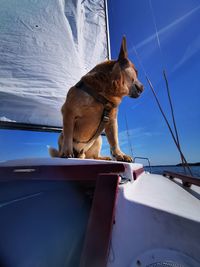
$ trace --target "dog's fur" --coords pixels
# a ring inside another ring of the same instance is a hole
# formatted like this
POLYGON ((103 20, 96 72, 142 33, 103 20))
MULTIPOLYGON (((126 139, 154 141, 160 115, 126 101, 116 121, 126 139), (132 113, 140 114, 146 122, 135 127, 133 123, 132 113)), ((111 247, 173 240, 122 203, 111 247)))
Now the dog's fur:
MULTIPOLYGON (((130 156, 126 155, 120 150, 118 142, 117 107, 125 96, 129 96, 137 99, 143 90, 143 86, 139 81, 137 77, 137 71, 132 63, 128 58, 127 54, 126 41, 125 36, 123 38, 118 60, 108 60, 98 65, 85 75, 81 79, 86 85, 94 90, 116 106, 112 108, 109 114, 109 120, 105 126, 105 132, 109 143, 112 156, 117 160, 129 162, 133 160, 130 156)), ((73 86, 68 93, 64 105, 62 106, 63 124, 63 131, 60 136, 58 142, 59 150, 50 148, 49 152, 52 157, 71 157, 101 159, 111 159, 108 157, 100 157, 101 141, 102 143, 100 134, 87 150, 88 151, 81 152, 84 148, 85 142, 93 136, 97 129, 102 116, 104 106, 93 97, 85 92, 73 86)))

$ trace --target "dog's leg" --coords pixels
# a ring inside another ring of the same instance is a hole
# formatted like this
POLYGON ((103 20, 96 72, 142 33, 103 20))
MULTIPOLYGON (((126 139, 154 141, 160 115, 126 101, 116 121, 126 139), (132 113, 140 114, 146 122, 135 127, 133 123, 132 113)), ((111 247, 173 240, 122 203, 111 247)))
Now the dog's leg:
POLYGON ((114 110, 111 115, 108 123, 106 126, 105 130, 108 141, 110 145, 110 148, 112 156, 118 161, 132 162, 133 161, 131 157, 127 155, 124 154, 120 149, 118 141, 118 132, 117 115, 117 110, 114 110))
POLYGON ((101 136, 99 136, 92 145, 89 149, 85 154, 87 159, 92 159, 107 160, 111 160, 111 158, 109 157, 102 157, 100 154, 100 152, 102 144, 102 140, 101 136))
POLYGON ((73 112, 71 110, 65 109, 63 113, 63 140, 60 151, 60 157, 65 157, 70 158, 74 156, 73 153, 73 135, 75 119, 73 112))

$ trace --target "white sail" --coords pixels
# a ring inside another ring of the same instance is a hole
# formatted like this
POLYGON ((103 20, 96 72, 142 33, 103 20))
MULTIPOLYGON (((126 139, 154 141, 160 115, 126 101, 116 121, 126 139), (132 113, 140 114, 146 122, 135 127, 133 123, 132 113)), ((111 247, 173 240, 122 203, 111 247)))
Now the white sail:
POLYGON ((48 125, 58 127, 62 125, 62 120, 60 110, 69 88, 77 82, 83 74, 87 72, 98 63, 106 59, 108 55, 108 45, 107 40, 105 2, 104 0, 44 0, 40 1, 34 0, 8 0, 1 1, 0 8, 0 121, 14 122, 31 124, 48 125))

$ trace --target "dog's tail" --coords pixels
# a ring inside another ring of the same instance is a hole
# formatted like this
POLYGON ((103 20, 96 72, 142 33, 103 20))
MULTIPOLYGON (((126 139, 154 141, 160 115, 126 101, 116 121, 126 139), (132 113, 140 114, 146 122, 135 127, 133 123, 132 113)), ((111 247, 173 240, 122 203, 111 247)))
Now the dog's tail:
POLYGON ((51 157, 59 157, 59 151, 57 149, 50 147, 48 147, 48 150, 51 157))

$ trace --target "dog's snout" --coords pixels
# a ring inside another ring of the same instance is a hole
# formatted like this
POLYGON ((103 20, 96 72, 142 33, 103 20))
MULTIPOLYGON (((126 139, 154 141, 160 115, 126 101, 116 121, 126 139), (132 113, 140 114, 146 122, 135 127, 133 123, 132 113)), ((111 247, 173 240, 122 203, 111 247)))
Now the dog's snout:
POLYGON ((135 85, 137 89, 140 93, 142 93, 144 89, 144 85, 139 81, 137 80, 135 83, 135 85))
POLYGON ((131 87, 129 96, 133 98, 138 98, 141 94, 143 92, 144 88, 143 84, 138 80, 134 81, 134 82, 131 87))

